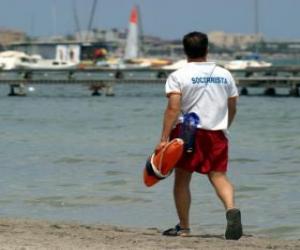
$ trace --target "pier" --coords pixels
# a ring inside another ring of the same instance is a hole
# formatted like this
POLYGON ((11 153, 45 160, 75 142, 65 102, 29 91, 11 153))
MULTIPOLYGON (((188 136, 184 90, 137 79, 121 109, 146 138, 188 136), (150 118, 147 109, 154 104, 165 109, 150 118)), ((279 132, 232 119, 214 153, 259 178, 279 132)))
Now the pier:
MULTIPOLYGON (((113 88, 117 84, 125 84, 129 83, 142 84, 164 84, 167 77, 172 71, 155 68, 149 69, 118 69, 96 68, 90 68, 88 69, 51 70, 31 70, 23 69, 7 71, 0 71, 0 84, 8 84, 10 89, 9 95, 13 96, 17 95, 26 96, 25 85, 46 84, 79 84, 86 85, 91 91, 93 95, 99 95, 103 90, 107 96, 114 96, 113 88)), ((276 88, 280 87, 289 88, 289 95, 299 97, 300 79, 300 66, 276 66, 266 68, 249 68, 245 70, 241 70, 231 71, 235 79, 240 90, 241 95, 246 95, 249 93, 248 88, 255 87, 261 87, 265 89, 264 95, 276 96, 276 88)))

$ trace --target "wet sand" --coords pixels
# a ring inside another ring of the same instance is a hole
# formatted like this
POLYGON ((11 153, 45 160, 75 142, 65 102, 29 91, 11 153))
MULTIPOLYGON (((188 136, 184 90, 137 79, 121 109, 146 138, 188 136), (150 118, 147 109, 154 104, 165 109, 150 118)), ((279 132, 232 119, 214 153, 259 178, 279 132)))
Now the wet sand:
POLYGON ((231 249, 235 250, 252 249, 300 249, 300 240, 278 240, 265 238, 261 238, 254 236, 244 236, 238 241, 225 241, 222 235, 193 235, 190 237, 168 237, 162 236, 159 230, 154 228, 144 229, 102 225, 86 225, 75 223, 54 222, 35 220, 5 219, 0 219, 0 249, 16 249, 20 250, 35 249, 106 249, 112 250, 117 249, 133 250, 138 249, 148 250, 161 249, 231 249))

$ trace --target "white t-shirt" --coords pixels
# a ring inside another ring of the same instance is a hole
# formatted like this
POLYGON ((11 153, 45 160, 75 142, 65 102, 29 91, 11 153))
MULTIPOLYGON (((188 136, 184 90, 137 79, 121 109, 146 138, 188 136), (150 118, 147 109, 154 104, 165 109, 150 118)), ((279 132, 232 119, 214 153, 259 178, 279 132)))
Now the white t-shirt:
MULTIPOLYGON (((181 110, 183 114, 194 112, 200 117, 200 127, 209 130, 226 130, 228 127, 228 98, 238 96, 238 91, 234 79, 229 71, 216 65, 214 62, 190 62, 178 70, 170 74, 166 82, 165 89, 167 96, 173 93, 181 93, 181 110)), ((182 122, 182 117, 181 115, 178 122, 182 122)))

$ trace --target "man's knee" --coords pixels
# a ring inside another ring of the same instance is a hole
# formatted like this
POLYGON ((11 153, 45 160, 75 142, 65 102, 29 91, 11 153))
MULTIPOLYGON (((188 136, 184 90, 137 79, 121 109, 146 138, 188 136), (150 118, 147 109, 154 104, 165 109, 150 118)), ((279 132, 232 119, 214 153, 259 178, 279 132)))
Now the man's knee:
POLYGON ((208 177, 210 180, 219 179, 225 179, 223 178, 227 179, 227 177, 226 172, 218 172, 212 171, 208 173, 208 177))
POLYGON ((231 185, 233 189, 233 186, 231 182, 230 182, 226 174, 226 172, 210 172, 208 175, 208 177, 211 183, 214 184, 222 183, 230 185, 231 185))

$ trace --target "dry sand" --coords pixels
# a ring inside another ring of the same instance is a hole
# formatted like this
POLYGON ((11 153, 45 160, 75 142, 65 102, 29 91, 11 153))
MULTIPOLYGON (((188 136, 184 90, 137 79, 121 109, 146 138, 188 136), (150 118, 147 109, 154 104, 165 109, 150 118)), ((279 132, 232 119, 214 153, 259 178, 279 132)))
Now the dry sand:
POLYGON ((158 229, 143 229, 129 228, 114 226, 90 225, 85 225, 73 223, 66 223, 60 222, 56 223, 44 221, 30 220, 24 220, 0 219, 0 249, 16 249, 20 250, 35 249, 98 249, 96 250, 107 249, 111 250, 116 249, 134 250, 137 249, 149 250, 160 249, 237 249, 250 249, 300 249, 300 240, 278 240, 263 238, 245 236, 238 241, 227 241, 220 235, 194 235, 190 237, 162 237, 158 229))

